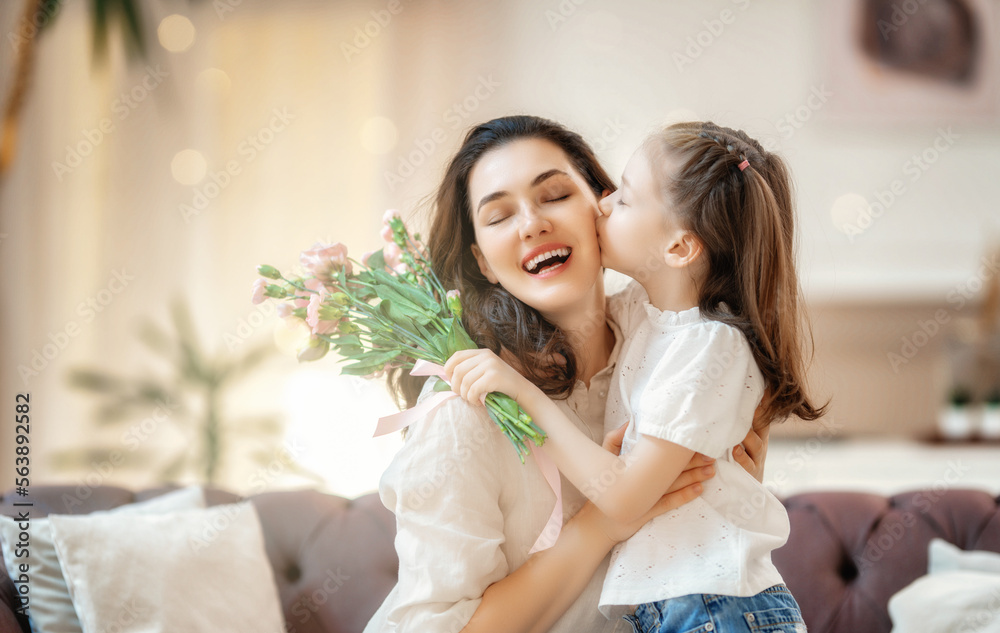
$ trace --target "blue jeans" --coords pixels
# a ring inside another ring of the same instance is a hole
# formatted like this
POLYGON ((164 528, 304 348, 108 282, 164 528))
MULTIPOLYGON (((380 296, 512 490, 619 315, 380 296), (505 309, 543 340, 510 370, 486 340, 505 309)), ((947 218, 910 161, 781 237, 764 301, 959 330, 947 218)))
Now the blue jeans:
POLYGON ((784 584, 778 584, 750 597, 740 597, 706 594, 696 594, 640 605, 632 615, 623 616, 632 624, 635 633, 806 633, 806 628, 798 604, 784 584))

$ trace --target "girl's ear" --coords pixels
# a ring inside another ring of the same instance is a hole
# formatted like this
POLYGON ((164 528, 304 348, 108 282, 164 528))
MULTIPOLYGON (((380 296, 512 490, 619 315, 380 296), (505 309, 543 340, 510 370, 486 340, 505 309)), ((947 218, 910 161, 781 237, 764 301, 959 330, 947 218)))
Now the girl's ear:
POLYGON ((694 234, 687 230, 679 229, 664 248, 664 260, 667 265, 674 268, 684 268, 692 265, 699 259, 704 251, 703 244, 694 234))
POLYGON ((489 282, 494 284, 498 283, 498 279, 490 267, 485 257, 482 253, 477 244, 470 245, 472 252, 477 261, 480 271, 489 282))

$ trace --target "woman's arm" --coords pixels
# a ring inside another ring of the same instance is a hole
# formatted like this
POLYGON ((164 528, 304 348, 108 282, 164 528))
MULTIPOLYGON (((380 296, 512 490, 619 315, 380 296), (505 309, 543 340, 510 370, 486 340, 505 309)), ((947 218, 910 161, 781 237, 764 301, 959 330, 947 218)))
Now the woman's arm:
MULTIPOLYGON (((397 532, 394 544, 399 558, 399 582, 369 626, 368 632, 393 630, 443 633, 469 626, 468 631, 540 631, 550 626, 575 602, 614 542, 629 537, 640 524, 623 526, 609 521, 592 506, 567 523, 555 546, 529 558, 512 572, 509 554, 504 550, 509 524, 530 520, 509 510, 509 505, 501 501, 511 480, 526 476, 533 464, 521 464, 486 413, 456 399, 446 403, 411 428, 406 441, 383 476, 379 490, 384 504, 396 514, 397 532)), ((685 473, 655 512, 677 507, 698 494, 688 486, 712 476, 696 467, 685 473)))
POLYGON ((692 466, 681 474, 670 489, 645 515, 630 523, 614 522, 601 513, 593 504, 587 503, 563 528, 555 545, 531 556, 522 566, 506 577, 487 588, 479 606, 463 633, 507 632, 528 633, 548 631, 579 597, 604 558, 616 543, 629 537, 650 519, 684 504, 698 496, 702 490, 701 482, 715 474, 710 460, 701 458, 692 461, 692 466))
MULTIPOLYGON (((698 496, 702 490, 701 482, 715 474, 710 465, 715 461, 696 453, 669 491, 646 516, 631 524, 616 524, 606 517, 592 503, 588 503, 564 526, 556 543, 552 548, 535 554, 515 572, 487 588, 479 607, 463 631, 469 633, 500 631, 526 632, 547 631, 577 599, 609 549, 616 543, 627 539, 651 518, 684 504, 698 496)), ((745 469, 760 480, 767 446, 767 428, 759 434, 752 429, 741 444, 733 449, 734 458, 745 469)), ((606 435, 603 448, 615 455, 619 455, 626 425, 606 435)))

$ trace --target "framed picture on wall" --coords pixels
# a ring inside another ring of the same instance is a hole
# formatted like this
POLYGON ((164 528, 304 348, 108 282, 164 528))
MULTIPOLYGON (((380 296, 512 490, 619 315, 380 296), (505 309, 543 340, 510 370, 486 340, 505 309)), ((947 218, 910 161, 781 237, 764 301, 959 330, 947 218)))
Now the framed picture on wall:
POLYGON ((996 0, 846 0, 824 3, 823 13, 826 48, 825 76, 831 96, 829 113, 835 118, 892 122, 945 121, 1000 121, 1000 11, 996 0))

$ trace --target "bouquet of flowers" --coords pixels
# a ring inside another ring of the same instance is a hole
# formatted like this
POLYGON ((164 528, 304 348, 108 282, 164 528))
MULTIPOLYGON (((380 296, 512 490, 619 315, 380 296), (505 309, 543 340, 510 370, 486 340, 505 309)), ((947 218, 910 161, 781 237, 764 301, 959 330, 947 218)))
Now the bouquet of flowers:
MULTIPOLYGON (((286 277, 273 266, 261 265, 257 270, 261 277, 254 282, 253 303, 259 303, 268 298, 279 300, 278 313, 281 317, 303 319, 312 331, 309 343, 297 354, 300 361, 316 360, 325 356, 332 346, 344 361, 352 361, 341 370, 343 374, 378 377, 388 368, 412 368, 417 359, 442 366, 456 351, 477 348, 461 323, 462 306, 458 290, 446 291, 434 272, 418 234, 412 237, 396 211, 388 211, 383 219, 382 237, 387 242, 384 248, 364 255, 360 263, 347 257, 347 248, 340 243, 329 245, 317 244, 300 255, 300 262, 307 272, 303 275, 286 277)), ((528 450, 525 436, 540 447, 546 435, 513 399, 495 391, 486 397, 486 406, 490 416, 513 445, 523 463, 528 450)), ((443 380, 434 385, 437 392, 451 389, 443 380)))

